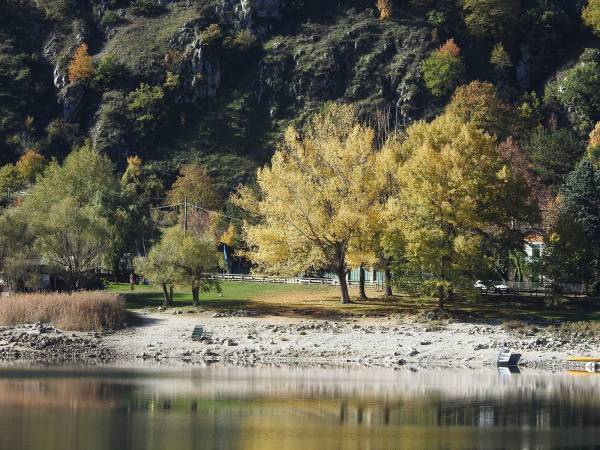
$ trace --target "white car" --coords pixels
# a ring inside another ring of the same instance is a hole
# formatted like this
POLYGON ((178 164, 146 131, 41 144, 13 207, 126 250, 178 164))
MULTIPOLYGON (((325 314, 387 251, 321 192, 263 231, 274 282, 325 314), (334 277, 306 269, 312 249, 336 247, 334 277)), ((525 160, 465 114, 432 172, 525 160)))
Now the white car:
POLYGON ((503 282, 499 283, 500 284, 487 285, 481 280, 477 280, 474 285, 474 287, 484 291, 500 293, 500 294, 507 293, 510 289, 510 287, 503 282))

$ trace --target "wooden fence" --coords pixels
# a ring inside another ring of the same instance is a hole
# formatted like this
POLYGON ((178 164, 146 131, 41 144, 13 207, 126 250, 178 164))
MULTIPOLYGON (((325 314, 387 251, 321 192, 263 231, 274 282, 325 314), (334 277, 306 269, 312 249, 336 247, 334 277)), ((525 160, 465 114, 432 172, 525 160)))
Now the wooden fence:
MULTIPOLYGON (((280 277, 249 274, 226 274, 210 273, 212 274, 204 274, 211 278, 230 281, 245 282, 267 283, 278 284, 290 284, 313 285, 319 285, 338 286, 340 281, 336 278, 297 277, 280 277)), ((379 290, 383 290, 383 281, 366 281, 364 286, 371 288, 375 288, 379 290)), ((349 286, 359 286, 359 281, 353 280, 348 280, 347 282, 349 286)))
MULTIPOLYGON (((230 281, 281 284, 319 285, 338 286, 339 282, 337 278, 297 277, 279 277, 263 275, 249 274, 233 274, 211 273, 205 275, 211 278, 230 281)), ((533 282, 529 281, 519 282, 512 281, 497 284, 493 287, 480 289, 481 295, 547 296, 550 293, 551 285, 550 281, 538 282, 533 282)), ((564 294, 569 295, 587 295, 587 286, 582 283, 569 283, 567 284, 561 284, 561 289, 564 294)), ((364 283, 366 287, 383 291, 384 285, 383 281, 368 280, 364 283)), ((348 286, 358 286, 360 281, 354 280, 347 280, 348 286)))

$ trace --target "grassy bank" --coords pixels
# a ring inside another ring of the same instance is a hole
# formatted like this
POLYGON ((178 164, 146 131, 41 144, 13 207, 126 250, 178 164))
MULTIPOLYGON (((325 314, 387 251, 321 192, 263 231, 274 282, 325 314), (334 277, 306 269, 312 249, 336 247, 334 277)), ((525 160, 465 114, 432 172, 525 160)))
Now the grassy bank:
POLYGON ((48 323, 65 330, 86 331, 121 328, 125 314, 125 304, 121 295, 109 292, 78 292, 71 294, 56 293, 38 294, 22 294, 5 298, 0 298, 0 325, 13 325, 40 322, 48 323))
MULTIPOLYGON (((250 309, 262 314, 311 316, 316 317, 334 317, 340 315, 361 315, 384 316, 392 314, 406 315, 419 314, 426 314, 437 309, 437 301, 433 299, 419 299, 407 296, 394 296, 386 299, 380 291, 368 290, 369 300, 359 302, 357 288, 351 288, 352 305, 341 305, 339 301, 339 288, 331 286, 285 285, 244 282, 222 282, 222 294, 212 292, 201 294, 201 307, 218 310, 229 309, 250 309)), ((506 296, 502 297, 485 297, 475 301, 456 300, 447 306, 450 315, 460 320, 473 322, 508 321, 538 322, 546 324, 558 322, 600 321, 600 305, 591 299, 572 300, 551 306, 546 305, 541 297, 514 298, 506 296)), ((112 284, 107 287, 112 292, 120 293, 125 297, 127 308, 134 310, 149 307, 161 307, 163 300, 162 291, 156 286, 136 286, 134 291, 130 291, 128 284, 112 284)), ((187 290, 175 290, 174 307, 190 307, 192 303, 191 293, 187 290)))

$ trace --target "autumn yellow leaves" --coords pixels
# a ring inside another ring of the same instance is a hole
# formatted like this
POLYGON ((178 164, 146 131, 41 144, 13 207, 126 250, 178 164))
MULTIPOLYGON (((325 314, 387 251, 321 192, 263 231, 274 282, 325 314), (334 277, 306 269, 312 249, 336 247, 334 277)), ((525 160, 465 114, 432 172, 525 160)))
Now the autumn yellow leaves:
POLYGON ((409 127, 405 136, 391 134, 380 149, 376 147, 375 131, 362 124, 354 107, 343 104, 329 104, 302 130, 288 129, 269 166, 259 170, 256 189, 243 188, 236 194, 235 203, 251 213, 254 220, 245 224, 244 230, 249 249, 246 254, 262 271, 295 274, 308 271, 325 270, 335 272, 340 279, 342 303, 350 302, 344 276, 352 266, 363 265, 382 266, 392 264, 396 272, 406 270, 426 275, 426 287, 439 295, 440 305, 470 279, 470 275, 486 264, 485 243, 500 239, 514 219, 527 220, 527 200, 520 181, 497 150, 496 139, 454 113, 446 113, 430 123, 419 122, 409 127))

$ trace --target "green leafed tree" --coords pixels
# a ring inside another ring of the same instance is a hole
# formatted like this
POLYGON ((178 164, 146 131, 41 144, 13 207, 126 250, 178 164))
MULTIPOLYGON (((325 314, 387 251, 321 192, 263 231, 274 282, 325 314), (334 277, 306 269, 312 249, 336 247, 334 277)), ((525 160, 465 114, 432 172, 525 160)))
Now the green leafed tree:
POLYGON ((35 238, 35 247, 46 262, 64 270, 67 280, 72 283, 98 269, 106 266, 112 251, 112 238, 116 233, 109 220, 111 199, 115 197, 117 192, 117 185, 110 160, 105 156, 99 154, 87 144, 79 149, 73 151, 60 166, 57 162, 51 163, 42 176, 24 198, 22 206, 27 218, 29 227, 35 238))
POLYGON ((600 65, 598 61, 598 55, 596 51, 587 51, 582 57, 580 62, 573 67, 559 74, 556 79, 546 87, 545 100, 548 105, 556 105, 567 117, 575 130, 584 136, 591 132, 595 124, 600 118, 600 65))
POLYGON ((520 18, 520 14, 521 4, 520 0, 462 0, 462 6, 466 25, 473 36, 482 39, 500 39, 510 37, 510 32, 517 28, 520 18))
POLYGON ((151 86, 143 82, 138 88, 129 94, 128 99, 128 108, 134 118, 143 128, 150 129, 154 129, 158 123, 164 116, 164 106, 163 104, 164 92, 161 86, 151 86))
POLYGON ((135 259, 135 267, 137 272, 145 276, 162 287, 165 299, 164 304, 168 306, 172 305, 172 285, 190 286, 194 305, 199 305, 200 293, 212 290, 221 290, 218 281, 206 276, 207 273, 212 273, 222 265, 222 257, 218 251, 215 239, 209 235, 196 235, 192 233, 185 233, 180 226, 174 226, 166 231, 159 242, 151 249, 147 256, 135 259))
POLYGON ((164 297, 163 305, 168 307, 173 305, 173 288, 179 277, 178 270, 175 264, 175 256, 177 252, 178 243, 172 240, 166 240, 163 238, 155 245, 152 248, 146 256, 134 258, 134 266, 136 273, 143 275, 152 282, 161 286, 164 297))
POLYGON ((220 291, 220 286, 217 280, 205 275, 208 273, 213 273, 222 267, 222 256, 217 248, 217 244, 213 236, 206 233, 201 235, 197 235, 193 233, 184 233, 180 227, 174 227, 166 233, 164 239, 175 241, 176 245, 175 262, 177 270, 179 283, 183 285, 191 286, 193 304, 198 307, 201 292, 208 292, 212 290, 220 291))
POLYGON ((432 52, 430 56, 424 60, 421 68, 424 81, 426 85, 432 94, 437 97, 444 97, 450 95, 461 81, 465 74, 465 69, 464 64, 460 55, 460 48, 455 44, 453 40, 450 40, 438 49, 432 52))

